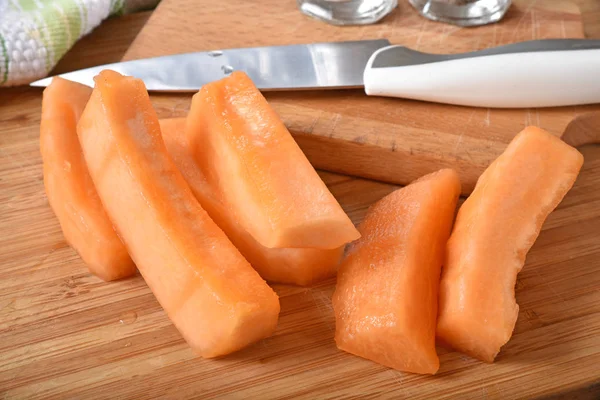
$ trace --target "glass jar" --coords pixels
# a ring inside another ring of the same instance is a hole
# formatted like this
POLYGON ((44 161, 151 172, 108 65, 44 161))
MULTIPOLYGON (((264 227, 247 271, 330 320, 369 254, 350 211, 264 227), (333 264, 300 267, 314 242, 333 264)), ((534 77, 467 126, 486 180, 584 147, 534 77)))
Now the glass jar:
POLYGON ((305 14, 331 24, 338 25, 359 25, 375 23, 390 13, 393 9, 397 7, 397 0, 297 0, 298 8, 305 14))
POLYGON ((511 4, 511 0, 409 0, 410 4, 420 12, 420 14, 429 19, 461 26, 475 26, 488 24, 496 22, 502 19, 511 4))

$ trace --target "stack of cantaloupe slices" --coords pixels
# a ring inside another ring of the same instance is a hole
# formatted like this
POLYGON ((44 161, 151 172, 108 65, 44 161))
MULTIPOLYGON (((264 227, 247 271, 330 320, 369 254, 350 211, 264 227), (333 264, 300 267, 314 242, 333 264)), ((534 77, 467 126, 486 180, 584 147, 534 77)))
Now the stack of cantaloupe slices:
POLYGON ((228 354, 274 333, 279 313, 279 298, 265 281, 306 286, 335 275, 346 244, 353 242, 341 264, 333 301, 336 318, 336 343, 341 349, 403 371, 434 374, 440 365, 435 348, 436 338, 465 353, 491 362, 512 333, 518 310, 514 297, 515 278, 545 219, 573 184, 583 161, 580 153, 546 132, 532 127, 522 131, 481 177, 471 197, 463 204, 452 229, 461 184, 455 171, 447 169, 426 176, 373 204, 358 231, 338 204, 268 103, 245 74, 238 72, 202 88, 194 97, 188 118, 158 120, 142 81, 107 70, 96 76, 94 90, 56 77, 44 92, 40 136, 46 192, 66 238, 94 274, 107 281, 133 275, 137 268, 179 331, 194 350, 205 358, 228 354))
POLYGON ((137 267, 162 306, 191 347, 206 358, 224 355, 272 334, 276 326, 280 307, 278 297, 264 280, 305 285, 334 275, 346 243, 356 240, 360 235, 281 122, 246 75, 238 74, 206 86, 196 95, 188 121, 170 120, 159 122, 142 81, 105 70, 95 80, 95 90, 58 78, 44 91, 41 128, 41 143, 46 191, 66 237, 94 273, 107 281, 132 275, 137 267))

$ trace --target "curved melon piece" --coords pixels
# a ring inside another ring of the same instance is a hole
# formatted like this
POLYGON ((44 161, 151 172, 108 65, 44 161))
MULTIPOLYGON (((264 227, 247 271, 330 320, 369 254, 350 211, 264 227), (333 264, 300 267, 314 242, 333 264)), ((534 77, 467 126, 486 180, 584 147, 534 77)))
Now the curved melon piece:
POLYGON ((519 308, 515 301, 514 289, 518 272, 522 269, 527 253, 535 241, 547 216, 559 203, 575 182, 583 161, 582 154, 552 135, 538 128, 528 127, 516 136, 504 152, 481 175, 473 192, 460 209, 447 249, 440 287, 440 307, 437 334, 441 341, 460 351, 487 362, 492 362, 502 346, 510 339, 517 319, 519 308))
POLYGON ((193 98, 191 109, 187 119, 186 134, 197 162, 211 185, 217 189, 219 198, 243 228, 265 247, 276 248, 313 248, 334 249, 358 238, 358 232, 300 149, 280 119, 244 72, 235 72, 222 80, 205 85, 193 98))
POLYGON ((362 237, 352 245, 338 272, 338 282, 333 298, 333 304, 336 316, 336 327, 335 340, 340 349, 402 371, 427 374, 435 374, 440 366, 435 347, 435 336, 439 280, 446 242, 450 233, 460 189, 460 183, 457 173, 449 168, 425 176, 409 185, 390 194, 371 206, 359 228, 362 237))
POLYGON ((205 357, 215 357, 235 351, 253 342, 272 334, 276 326, 279 310, 278 297, 246 260, 201 207, 168 154, 162 139, 158 120, 142 81, 105 70, 95 78, 96 86, 78 125, 78 134, 89 170, 106 210, 148 285, 181 334, 195 351, 205 357))
POLYGON ((216 190, 207 181, 202 171, 197 165, 191 153, 185 133, 186 118, 160 119, 160 125, 164 141, 169 154, 189 185, 197 199, 213 220, 226 234, 232 242, 263 278, 272 282, 302 285, 309 285, 335 275, 344 247, 333 249, 285 248, 277 249, 264 247, 239 225, 223 205, 217 199, 216 190))
POLYGON ((136 268, 125 247, 117 235, 100 201, 84 160, 76 129, 76 125, 87 103, 92 91, 89 87, 57 77, 43 92, 41 124, 40 122, 40 148, 43 161, 43 169, 44 183, 49 203, 57 217, 66 240, 79 254, 91 272, 106 281, 127 277, 135 274, 136 268))

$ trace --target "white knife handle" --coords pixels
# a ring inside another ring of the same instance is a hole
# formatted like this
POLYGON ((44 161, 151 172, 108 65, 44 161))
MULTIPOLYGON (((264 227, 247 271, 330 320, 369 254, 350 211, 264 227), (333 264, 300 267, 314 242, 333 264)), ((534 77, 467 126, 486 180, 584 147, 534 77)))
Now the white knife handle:
POLYGON ((511 108, 545 107, 600 103, 600 49, 525 52, 485 55, 431 62, 434 56, 418 53, 406 48, 403 63, 414 54, 429 57, 428 62, 402 66, 384 66, 391 61, 378 62, 378 68, 373 65, 379 54, 389 49, 401 46, 390 46, 379 50, 371 56, 364 73, 365 92, 369 95, 396 97, 468 106, 511 108))

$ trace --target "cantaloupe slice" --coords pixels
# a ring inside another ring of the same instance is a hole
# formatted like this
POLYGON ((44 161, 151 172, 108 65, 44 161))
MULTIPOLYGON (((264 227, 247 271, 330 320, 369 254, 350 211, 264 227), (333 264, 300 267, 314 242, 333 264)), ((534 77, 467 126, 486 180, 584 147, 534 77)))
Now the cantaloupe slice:
POLYGON ((158 120, 142 81, 110 71, 103 71, 95 78, 96 86, 78 125, 78 134, 89 170, 106 210, 148 285, 175 325, 192 348, 205 358, 227 354, 272 334, 276 326, 279 310, 278 297, 246 260, 201 207, 168 154, 162 139, 158 120))
POLYGON ((473 192, 459 210, 454 228, 448 243, 440 287, 440 306, 437 333, 441 341, 460 351, 487 362, 492 362, 502 346, 510 339, 517 319, 519 308, 515 301, 514 289, 518 272, 522 269, 527 253, 535 241, 548 214, 558 205, 575 181, 583 162, 583 157, 579 152, 552 135, 538 128, 528 127, 516 136, 502 155, 495 160, 480 177, 473 192))
POLYGON ((217 191, 207 180, 202 171, 197 165, 191 153, 185 133, 186 118, 175 118, 159 120, 164 141, 168 151, 175 164, 181 172, 199 202, 209 215, 226 234, 232 242, 264 279, 272 282, 302 285, 309 285, 335 275, 343 251, 343 247, 335 249, 268 248, 261 245, 235 221, 232 215, 218 199, 217 191))
POLYGON ((91 272, 106 281, 122 278, 135 274, 136 268, 125 247, 117 235, 103 207, 87 169, 77 135, 76 125, 87 103, 92 91, 89 87, 57 77, 43 92, 42 113, 40 127, 40 148, 43 161, 43 169, 44 183, 49 203, 57 217, 66 240, 79 254, 91 272))
POLYGON ((204 86, 193 98, 191 109, 187 119, 186 133, 197 162, 210 184, 217 189, 221 200, 242 227, 264 246, 272 248, 337 248, 360 237, 358 232, 300 149, 280 119, 244 72, 234 72, 231 76, 204 86))
POLYGON ((450 233, 457 201, 460 194, 460 183, 457 173, 449 168, 425 176, 409 185, 390 194, 371 206, 359 228, 362 238, 353 243, 340 267, 337 285, 333 298, 336 321, 335 341, 340 349, 402 371, 427 374, 435 374, 440 366, 435 347, 435 336, 439 280, 446 242, 450 233))

